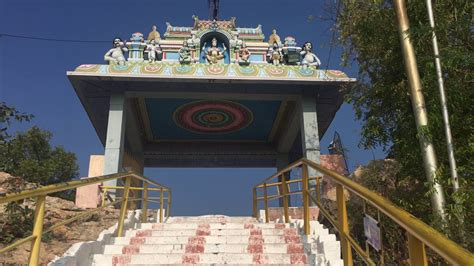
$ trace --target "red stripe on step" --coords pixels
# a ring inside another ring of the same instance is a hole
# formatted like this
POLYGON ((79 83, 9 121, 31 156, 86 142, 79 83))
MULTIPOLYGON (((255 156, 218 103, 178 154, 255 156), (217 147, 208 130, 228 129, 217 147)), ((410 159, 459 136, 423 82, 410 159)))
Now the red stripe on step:
POLYGON ((199 255, 195 254, 186 254, 182 256, 182 264, 195 264, 199 263, 200 257, 199 259, 199 255))
POLYGON ((252 228, 254 229, 250 229, 250 235, 262 235, 262 229, 260 228, 252 228))
POLYGON ((260 244, 249 244, 247 248, 247 252, 251 254, 263 253, 263 243, 258 243, 260 244))
POLYGON ((152 235, 152 230, 140 230, 136 232, 136 237, 151 237, 152 235))
POLYGON ((287 244, 293 243, 298 244, 296 243, 301 243, 301 240, 299 236, 283 236, 284 239, 287 244))
POLYGON ((250 236, 249 237, 249 245, 263 244, 264 242, 263 236, 259 235, 252 235, 250 236))
POLYGON ((284 229, 285 228, 285 224, 275 224, 275 229, 284 229))
POLYGON ((303 244, 299 244, 291 243, 287 245, 287 254, 303 254, 305 253, 303 244))
POLYGON ((253 229, 254 228, 254 224, 253 224, 248 223, 244 224, 244 229, 253 229))
POLYGON ((290 236, 298 235, 298 230, 295 228, 285 228, 283 229, 285 237, 286 236, 288 236, 292 235, 290 236))
POLYGON ((127 245, 129 246, 124 246, 122 249, 122 254, 138 254, 140 250, 140 247, 137 245, 127 245))
POLYGON ((293 264, 307 264, 307 256, 304 254, 293 254, 291 255, 290 256, 290 263, 293 264))
POLYGON ((146 240, 144 237, 131 237, 130 240, 130 245, 137 245, 144 244, 146 240))
POLYGON ((131 263, 131 256, 115 255, 112 258, 112 265, 115 266, 129 264, 131 263))
POLYGON ((268 260, 267 256, 266 256, 262 254, 254 254, 253 257, 253 263, 256 264, 266 264, 268 260))
POLYGON ((206 236, 210 235, 210 224, 200 224, 197 229, 196 231, 196 235, 199 236, 206 236))
POLYGON ((202 245, 206 244, 206 240, 204 236, 198 236, 194 237, 189 237, 188 240, 188 245, 202 245))

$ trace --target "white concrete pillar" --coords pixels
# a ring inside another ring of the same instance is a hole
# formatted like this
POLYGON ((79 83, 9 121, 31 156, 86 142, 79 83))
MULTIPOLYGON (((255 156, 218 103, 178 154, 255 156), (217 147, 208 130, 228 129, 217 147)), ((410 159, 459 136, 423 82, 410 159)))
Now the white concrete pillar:
MULTIPOLYGON (((126 120, 125 117, 126 112, 125 107, 125 97, 124 93, 114 93, 111 95, 110 102, 106 143, 105 150, 104 175, 117 173, 122 171, 122 165, 124 153, 125 125, 126 120)), ((116 180, 105 182, 105 185, 113 186, 116 185, 116 180)))
MULTIPOLYGON (((302 153, 304 157, 319 164, 320 162, 320 146, 318 128, 316 105, 316 100, 314 96, 303 96, 301 99, 301 116, 300 123, 302 147, 302 153)), ((314 177, 318 175, 317 171, 309 167, 309 177, 314 177)), ((309 181, 310 189, 314 189, 316 185, 316 180, 309 181)), ((311 200, 310 202, 311 205, 315 205, 311 200)), ((315 193, 310 193, 314 196, 315 196, 315 193)))

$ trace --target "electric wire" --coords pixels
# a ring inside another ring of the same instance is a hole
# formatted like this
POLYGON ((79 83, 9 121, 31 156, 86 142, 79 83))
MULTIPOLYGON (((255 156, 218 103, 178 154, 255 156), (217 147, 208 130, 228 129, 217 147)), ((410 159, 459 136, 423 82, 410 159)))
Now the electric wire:
POLYGON ((37 37, 20 35, 16 35, 10 34, 0 33, 0 38, 3 37, 15 38, 26 39, 44 41, 60 42, 79 43, 109 43, 112 41, 92 40, 81 40, 65 39, 47 38, 41 37, 37 37))

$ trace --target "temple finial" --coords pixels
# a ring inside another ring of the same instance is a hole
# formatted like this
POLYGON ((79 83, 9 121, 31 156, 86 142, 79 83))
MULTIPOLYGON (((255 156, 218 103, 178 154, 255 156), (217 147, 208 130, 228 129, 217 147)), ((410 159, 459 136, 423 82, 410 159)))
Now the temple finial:
POLYGON ((208 0, 209 12, 209 16, 210 20, 218 20, 219 2, 219 0, 208 0))

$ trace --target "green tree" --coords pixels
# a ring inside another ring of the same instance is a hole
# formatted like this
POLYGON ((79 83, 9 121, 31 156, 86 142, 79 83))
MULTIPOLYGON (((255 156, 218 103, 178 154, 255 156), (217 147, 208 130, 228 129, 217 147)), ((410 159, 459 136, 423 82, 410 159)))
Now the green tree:
POLYGON ((65 151, 62 147, 51 147, 50 142, 52 135, 50 132, 42 130, 35 126, 23 133, 17 133, 15 137, 0 147, 0 169, 13 175, 22 177, 28 182, 38 183, 44 185, 67 181, 78 177, 78 167, 75 154, 70 152, 65 151))
MULTIPOLYGON (((400 43, 395 12, 390 0, 341 0, 338 7, 336 29, 339 34, 339 42, 344 48, 343 60, 345 64, 357 63, 359 70, 358 84, 347 91, 347 101, 353 105, 356 115, 363 122, 361 146, 365 148, 383 147, 391 157, 401 164, 397 174, 397 181, 412 184, 425 183, 418 188, 415 200, 412 188, 400 187, 392 199, 409 211, 425 221, 433 224, 429 197, 430 184, 426 182, 414 118, 410 100, 408 85, 400 43)), ((474 232, 473 224, 474 216, 471 207, 474 203, 474 159, 474 78, 474 47, 472 27, 474 2, 467 0, 454 0, 452 1, 436 1, 434 8, 436 23, 435 32, 438 38, 447 94, 449 111, 459 175, 461 180, 461 190, 454 194, 450 184, 448 162, 442 116, 431 42, 431 29, 429 25, 425 1, 408 1, 407 5, 410 24, 410 36, 415 49, 429 117, 429 127, 425 133, 434 141, 440 167, 438 178, 444 187, 448 205, 448 218, 453 226, 446 231, 450 237, 473 249, 473 237, 462 236, 474 232), (465 233, 460 233, 457 227, 460 216, 464 211, 465 233)))
POLYGON ((10 136, 7 131, 12 121, 13 120, 20 121, 30 121, 33 117, 33 115, 20 112, 13 107, 9 106, 4 102, 0 102, 0 144, 3 144, 10 136))

